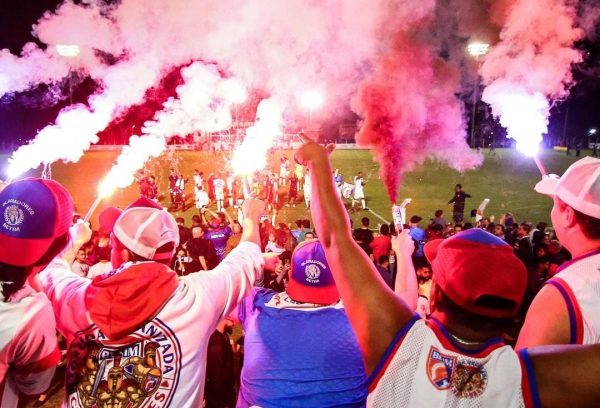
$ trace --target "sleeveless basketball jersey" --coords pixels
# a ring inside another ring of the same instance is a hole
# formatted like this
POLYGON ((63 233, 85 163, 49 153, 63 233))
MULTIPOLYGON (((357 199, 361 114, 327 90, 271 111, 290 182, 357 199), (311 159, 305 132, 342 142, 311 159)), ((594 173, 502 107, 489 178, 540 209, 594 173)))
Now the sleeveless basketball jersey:
POLYGON ((567 307, 570 323, 570 344, 595 344, 600 343, 600 305, 600 250, 596 250, 581 257, 565 263, 558 270, 558 274, 547 283, 556 287, 564 299, 567 307))
POLYGON ((429 408, 442 407, 464 408, 479 407, 500 407, 504 408, 538 406, 539 401, 534 381, 528 380, 534 376, 526 349, 520 353, 521 357, 499 338, 490 340, 480 350, 465 350, 460 348, 441 324, 433 320, 426 321, 415 316, 398 334, 389 346, 382 359, 368 380, 370 394, 367 401, 368 407, 425 407, 429 408))

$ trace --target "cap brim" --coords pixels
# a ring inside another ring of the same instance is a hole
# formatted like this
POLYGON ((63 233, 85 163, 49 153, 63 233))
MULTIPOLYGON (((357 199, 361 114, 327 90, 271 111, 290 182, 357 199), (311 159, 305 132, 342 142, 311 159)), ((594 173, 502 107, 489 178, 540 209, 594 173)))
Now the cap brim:
POLYGON ((323 305, 328 305, 337 302, 340 298, 340 296, 335 285, 332 285, 324 287, 311 287, 303 285, 292 279, 290 279, 286 291, 290 298, 296 302, 305 303, 311 303, 323 305))
POLYGON ((555 196, 557 186, 560 179, 555 174, 551 174, 546 176, 540 181, 535 185, 534 190, 538 193, 550 196, 555 196))
POLYGON ((32 266, 38 262, 45 254, 50 247, 54 239, 54 237, 38 239, 24 239, 7 236, 2 236, 3 243, 0 247, 0 262, 10 265, 23 267, 32 266), (19 248, 19 251, 15 251, 15 248, 19 248))
POLYGON ((438 248, 441 243, 444 242, 444 239, 436 239, 428 242, 424 245, 423 250, 426 258, 429 262, 431 264, 437 255, 438 248))

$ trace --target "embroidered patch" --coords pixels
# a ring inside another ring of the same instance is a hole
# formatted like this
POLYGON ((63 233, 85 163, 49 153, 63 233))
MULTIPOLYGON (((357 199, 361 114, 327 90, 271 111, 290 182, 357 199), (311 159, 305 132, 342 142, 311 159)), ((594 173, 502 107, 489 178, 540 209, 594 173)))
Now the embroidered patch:
POLYGON ((434 347, 431 347, 427 361, 426 368, 428 377, 433 385, 439 390, 445 390, 450 388, 452 375, 454 368, 456 365, 456 357, 451 356, 440 353, 438 349, 434 347))

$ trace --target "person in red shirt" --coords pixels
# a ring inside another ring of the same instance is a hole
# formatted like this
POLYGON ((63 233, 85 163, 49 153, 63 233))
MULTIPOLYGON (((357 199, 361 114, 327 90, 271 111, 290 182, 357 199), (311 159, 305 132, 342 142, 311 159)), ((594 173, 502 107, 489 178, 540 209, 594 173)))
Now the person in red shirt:
POLYGON ((382 224, 379 231, 380 235, 374 238, 372 242, 369 244, 372 250, 372 256, 374 261, 378 261, 381 256, 388 256, 391 248, 391 242, 389 226, 386 224, 382 224))

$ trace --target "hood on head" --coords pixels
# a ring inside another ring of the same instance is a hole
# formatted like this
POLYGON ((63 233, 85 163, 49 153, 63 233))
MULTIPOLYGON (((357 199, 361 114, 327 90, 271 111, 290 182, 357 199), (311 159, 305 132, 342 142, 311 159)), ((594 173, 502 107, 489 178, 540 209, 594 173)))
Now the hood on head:
POLYGON ((144 262, 127 266, 122 269, 114 271, 107 277, 102 276, 95 278, 87 289, 85 303, 91 319, 110 340, 117 340, 130 334, 157 314, 175 291, 178 285, 177 275, 165 265, 153 262, 144 262))

